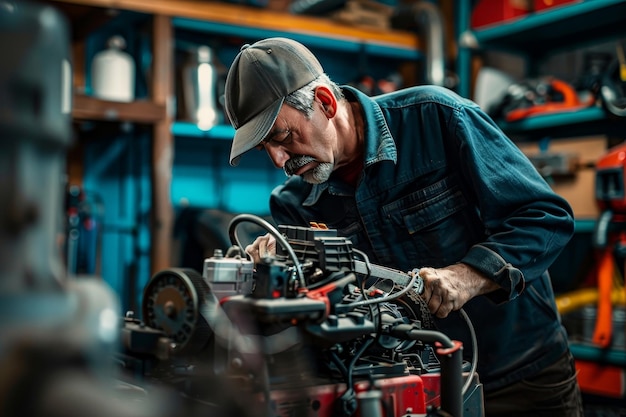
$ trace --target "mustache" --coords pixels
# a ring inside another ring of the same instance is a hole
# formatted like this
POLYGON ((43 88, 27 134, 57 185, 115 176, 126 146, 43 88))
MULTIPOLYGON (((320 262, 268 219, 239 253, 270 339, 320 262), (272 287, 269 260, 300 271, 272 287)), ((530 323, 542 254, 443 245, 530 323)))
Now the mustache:
POLYGON ((292 176, 300 168, 311 162, 315 161, 314 157, 303 155, 297 155, 287 160, 284 166, 284 171, 287 176, 292 176))

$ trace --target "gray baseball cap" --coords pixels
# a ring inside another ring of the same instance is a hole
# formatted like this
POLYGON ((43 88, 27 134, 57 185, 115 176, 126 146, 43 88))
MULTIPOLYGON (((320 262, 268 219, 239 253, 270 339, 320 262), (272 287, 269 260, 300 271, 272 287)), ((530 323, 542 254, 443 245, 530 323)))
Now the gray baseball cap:
POLYGON ((287 95, 309 83, 323 73, 323 68, 315 56, 303 45, 291 39, 277 37, 261 40, 251 45, 247 44, 243 46, 230 67, 225 84, 225 109, 230 122, 236 130, 231 147, 230 162, 232 166, 238 165, 241 155, 257 146, 267 135, 272 127, 287 95))

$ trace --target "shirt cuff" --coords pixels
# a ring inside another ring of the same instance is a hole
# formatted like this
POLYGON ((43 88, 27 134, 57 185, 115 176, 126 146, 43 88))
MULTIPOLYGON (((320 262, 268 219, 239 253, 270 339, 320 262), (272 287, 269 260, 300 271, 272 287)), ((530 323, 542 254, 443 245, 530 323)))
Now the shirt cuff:
POLYGON ((474 245, 460 262, 467 264, 478 270, 497 283, 502 289, 485 295, 493 301, 497 303, 501 303, 515 299, 522 293, 525 287, 525 280, 522 272, 503 259, 500 255, 484 246, 480 245, 474 245))

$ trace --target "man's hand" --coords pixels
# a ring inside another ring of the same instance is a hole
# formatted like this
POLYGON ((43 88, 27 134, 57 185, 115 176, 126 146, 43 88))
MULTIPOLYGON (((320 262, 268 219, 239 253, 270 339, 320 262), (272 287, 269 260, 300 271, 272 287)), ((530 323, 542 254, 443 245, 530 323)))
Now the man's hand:
POLYGON ((255 239, 253 243, 249 245, 245 248, 245 252, 249 254, 256 265, 258 263, 264 258, 270 256, 274 256, 276 252, 276 240, 272 235, 268 233, 255 239))
POLYGON ((419 274, 422 278, 424 282, 424 290, 422 297, 427 303, 430 312, 437 317, 444 318, 452 311, 458 310, 473 297, 493 291, 499 288, 498 284, 487 278, 482 274, 473 268, 465 264, 460 263, 439 269, 424 267, 419 269, 419 274))

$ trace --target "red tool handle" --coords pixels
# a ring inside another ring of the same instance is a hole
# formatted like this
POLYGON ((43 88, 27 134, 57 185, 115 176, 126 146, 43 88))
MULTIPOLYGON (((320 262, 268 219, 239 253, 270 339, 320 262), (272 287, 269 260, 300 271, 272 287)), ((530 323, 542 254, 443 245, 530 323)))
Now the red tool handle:
POLYGON ((593 342, 602 348, 606 348, 610 345, 612 336, 612 302, 611 298, 613 274, 614 270, 614 263, 611 244, 602 251, 598 271, 598 301, 596 323, 593 338, 593 342))

